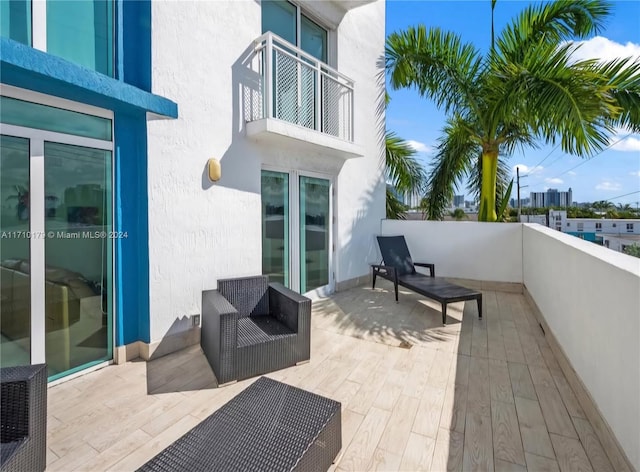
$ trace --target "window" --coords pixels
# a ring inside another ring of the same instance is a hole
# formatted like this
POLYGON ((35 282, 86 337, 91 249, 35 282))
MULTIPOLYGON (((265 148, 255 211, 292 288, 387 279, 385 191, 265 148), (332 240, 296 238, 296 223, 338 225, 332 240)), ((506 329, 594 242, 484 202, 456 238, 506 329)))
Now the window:
POLYGON ((287 1, 281 0, 263 0, 261 4, 262 6, 262 33, 270 31, 323 62, 327 63, 327 31, 305 15, 301 13, 299 7, 287 1))
POLYGON ((78 112, 25 101, 9 97, 3 96, 0 99, 0 122, 18 126, 45 130, 110 141, 112 137, 112 124, 111 120, 78 112))
POLYGON ((31 18, 32 16, 31 7, 32 9, 31 0, 14 0, 10 1, 0 1, 0 36, 6 37, 30 46, 32 41, 31 34, 31 18))
POLYGON ((570 227, 570 223, 568 221, 566 224, 567 227, 570 227))
POLYGON ((634 232, 634 224, 632 223, 628 223, 627 222, 626 227, 627 232, 634 232))
POLYGON ((578 224, 577 222, 577 231, 584 231, 584 224, 583 222, 579 222, 578 224))
POLYGON ((72 0, 47 0, 46 26, 47 36, 47 52, 61 57, 109 76, 113 76, 113 5, 111 0, 76 1, 72 0))
POLYGON ((596 231, 602 231, 602 223, 597 222, 596 221, 595 226, 596 231))
POLYGON ((0 35, 18 41, 109 76, 114 76, 114 13, 113 0, 52 0, 33 2, 29 0, 2 0, 0 4, 0 35))

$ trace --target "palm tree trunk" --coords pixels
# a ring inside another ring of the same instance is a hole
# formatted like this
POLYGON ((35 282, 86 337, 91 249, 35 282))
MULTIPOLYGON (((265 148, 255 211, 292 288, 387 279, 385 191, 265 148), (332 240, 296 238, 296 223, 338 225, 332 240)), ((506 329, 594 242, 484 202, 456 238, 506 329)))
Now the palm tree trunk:
POLYGON ((481 221, 493 222, 497 221, 496 206, 496 187, 498 160, 498 151, 484 151, 482 155, 482 181, 480 197, 480 202, 478 220, 481 221))

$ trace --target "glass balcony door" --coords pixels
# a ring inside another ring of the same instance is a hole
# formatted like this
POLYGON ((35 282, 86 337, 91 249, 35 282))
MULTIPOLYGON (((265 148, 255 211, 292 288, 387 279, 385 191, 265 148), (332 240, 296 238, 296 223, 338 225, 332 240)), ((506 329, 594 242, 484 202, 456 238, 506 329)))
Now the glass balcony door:
MULTIPOLYGON (((320 78, 314 64, 291 48, 278 44, 284 51, 275 50, 271 60, 274 73, 273 88, 273 103, 274 117, 312 129, 318 129, 316 109, 321 104, 316 99, 316 89, 319 84, 320 78)), ((299 7, 285 0, 262 0, 262 26, 263 34, 270 31, 308 54, 325 63, 327 62, 327 31, 302 13, 299 7)))
POLYGON ((262 239, 263 273, 270 276, 270 280, 279 282, 300 293, 319 294, 330 293, 333 289, 333 230, 332 195, 333 183, 331 179, 324 176, 302 173, 295 171, 283 171, 262 170, 262 239))

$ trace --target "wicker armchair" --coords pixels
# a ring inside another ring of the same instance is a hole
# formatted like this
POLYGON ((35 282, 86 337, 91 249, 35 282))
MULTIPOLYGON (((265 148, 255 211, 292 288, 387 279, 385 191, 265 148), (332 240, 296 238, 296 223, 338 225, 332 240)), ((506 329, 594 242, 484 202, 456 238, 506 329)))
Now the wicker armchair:
POLYGON ((269 283, 266 276, 218 280, 218 290, 204 291, 202 295, 202 319, 201 346, 220 385, 282 369, 310 359, 310 331, 311 301, 277 283, 269 283))
POLYGON ((46 466, 46 435, 47 413, 47 370, 45 364, 2 368, 0 372, 0 467, 1 472, 10 471, 44 471, 46 466))

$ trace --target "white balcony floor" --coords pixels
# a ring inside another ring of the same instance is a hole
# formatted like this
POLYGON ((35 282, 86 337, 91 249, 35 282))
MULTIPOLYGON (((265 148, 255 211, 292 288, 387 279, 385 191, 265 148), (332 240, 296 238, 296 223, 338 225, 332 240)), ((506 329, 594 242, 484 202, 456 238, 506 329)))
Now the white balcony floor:
MULTIPOLYGON (((381 290, 359 287, 313 303, 311 362, 268 375, 273 378, 342 401, 343 447, 334 470, 427 470, 534 471, 614 470, 602 446, 568 384, 523 294, 484 291, 484 320, 478 320, 475 302, 451 304, 447 327, 442 326, 439 305, 403 289, 397 305, 386 281, 380 281, 381 290)), ((220 389, 198 345, 151 362, 135 361, 97 371, 49 389, 48 446, 47 470, 135 470, 254 381, 249 379, 220 389)))

